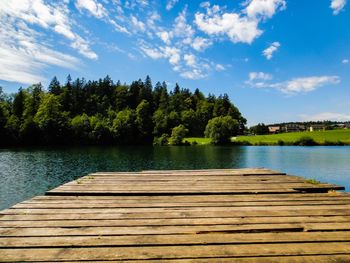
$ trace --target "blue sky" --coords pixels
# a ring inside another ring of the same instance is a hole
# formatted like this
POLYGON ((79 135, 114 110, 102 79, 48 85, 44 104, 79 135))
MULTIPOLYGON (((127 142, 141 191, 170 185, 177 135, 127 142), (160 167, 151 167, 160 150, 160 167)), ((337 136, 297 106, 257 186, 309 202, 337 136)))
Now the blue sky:
POLYGON ((344 121, 350 119, 350 17, 346 0, 264 0, 196 1, 174 0, 161 1, 149 0, 66 0, 56 1, 34 0, 9 0, 0 2, 0 84, 6 92, 14 92, 21 86, 26 87, 33 83, 41 82, 46 86, 54 75, 63 83, 69 73, 74 78, 96 79, 109 75, 115 80, 127 82, 150 75, 154 83, 159 80, 168 82, 171 89, 177 81, 182 87, 192 89, 198 88, 204 92, 216 94, 227 93, 248 120, 248 124, 327 119, 344 121))

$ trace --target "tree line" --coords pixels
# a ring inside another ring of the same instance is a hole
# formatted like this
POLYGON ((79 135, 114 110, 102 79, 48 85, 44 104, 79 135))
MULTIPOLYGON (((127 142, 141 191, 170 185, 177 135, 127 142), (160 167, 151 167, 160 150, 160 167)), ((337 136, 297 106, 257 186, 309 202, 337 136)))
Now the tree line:
POLYGON ((193 93, 188 89, 181 88, 177 83, 170 92, 165 82, 157 82, 154 87, 149 76, 142 80, 133 81, 130 85, 122 84, 119 80, 115 83, 109 76, 95 81, 88 81, 78 78, 73 81, 69 75, 63 85, 54 77, 46 89, 39 83, 26 88, 21 88, 14 94, 5 94, 0 87, 0 145, 9 145, 88 144, 150 144, 154 143, 165 144, 169 142, 175 144, 181 144, 184 136, 195 136, 202 137, 205 132, 207 136, 217 137, 216 131, 224 134, 213 142, 219 143, 227 141, 227 137, 242 133, 245 127, 246 120, 231 102, 227 94, 217 96, 210 94, 206 96, 197 88, 193 93), (208 123, 213 123, 208 127, 208 123))

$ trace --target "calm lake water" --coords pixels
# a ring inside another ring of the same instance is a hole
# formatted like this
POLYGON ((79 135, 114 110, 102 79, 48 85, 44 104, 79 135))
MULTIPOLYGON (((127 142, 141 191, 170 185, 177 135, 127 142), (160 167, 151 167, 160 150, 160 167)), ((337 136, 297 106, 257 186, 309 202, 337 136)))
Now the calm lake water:
POLYGON ((222 147, 216 146, 172 147, 127 146, 129 147, 94 147, 47 149, 0 149, 0 209, 6 208, 16 203, 44 193, 47 190, 92 172, 101 171, 135 171, 149 169, 186 169, 264 167, 269 168, 326 182, 335 183, 345 186, 348 192, 350 188, 350 147, 298 147, 286 146, 282 147, 266 146, 234 146, 222 147))

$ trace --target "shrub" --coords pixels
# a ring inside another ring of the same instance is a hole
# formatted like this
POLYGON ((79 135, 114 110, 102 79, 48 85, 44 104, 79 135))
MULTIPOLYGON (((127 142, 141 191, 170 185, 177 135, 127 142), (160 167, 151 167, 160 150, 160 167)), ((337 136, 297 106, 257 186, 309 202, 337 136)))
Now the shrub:
POLYGON ((237 135, 239 129, 239 125, 237 121, 230 116, 219 116, 221 117, 216 117, 210 120, 209 121, 206 127, 205 132, 205 136, 209 138, 211 138, 211 142, 214 144, 221 144, 228 143, 231 141, 231 137, 235 135, 237 135))
POLYGON ((298 140, 294 142, 294 145, 303 146, 313 146, 317 145, 317 142, 313 139, 310 137, 304 136, 306 137, 302 137, 298 139, 298 140))
POLYGON ((278 140, 277 143, 280 147, 281 146, 285 145, 285 142, 282 140, 278 140))
POLYGON ((188 128, 187 130, 184 125, 180 124, 172 129, 172 131, 171 136, 169 140, 169 144, 174 145, 182 145, 182 142, 184 138, 188 132, 188 128))
POLYGON ((163 146, 168 144, 169 139, 169 135, 167 134, 163 134, 159 137, 154 137, 153 145, 158 145, 163 146))
POLYGON ((192 144, 187 140, 186 140, 181 144, 185 146, 189 146, 192 144))

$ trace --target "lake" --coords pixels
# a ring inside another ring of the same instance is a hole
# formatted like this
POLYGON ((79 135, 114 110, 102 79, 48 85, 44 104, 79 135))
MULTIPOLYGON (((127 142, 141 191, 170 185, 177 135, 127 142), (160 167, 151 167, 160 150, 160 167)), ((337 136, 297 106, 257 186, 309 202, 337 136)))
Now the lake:
POLYGON ((325 182, 335 183, 345 186, 348 192, 350 188, 350 147, 346 146, 323 147, 265 146, 207 146, 173 147, 129 146, 125 147, 92 147, 41 149, 0 149, 0 209, 6 208, 16 203, 44 193, 47 190, 92 172, 101 171, 135 171, 149 169, 190 169, 264 167, 310 178, 325 182))

